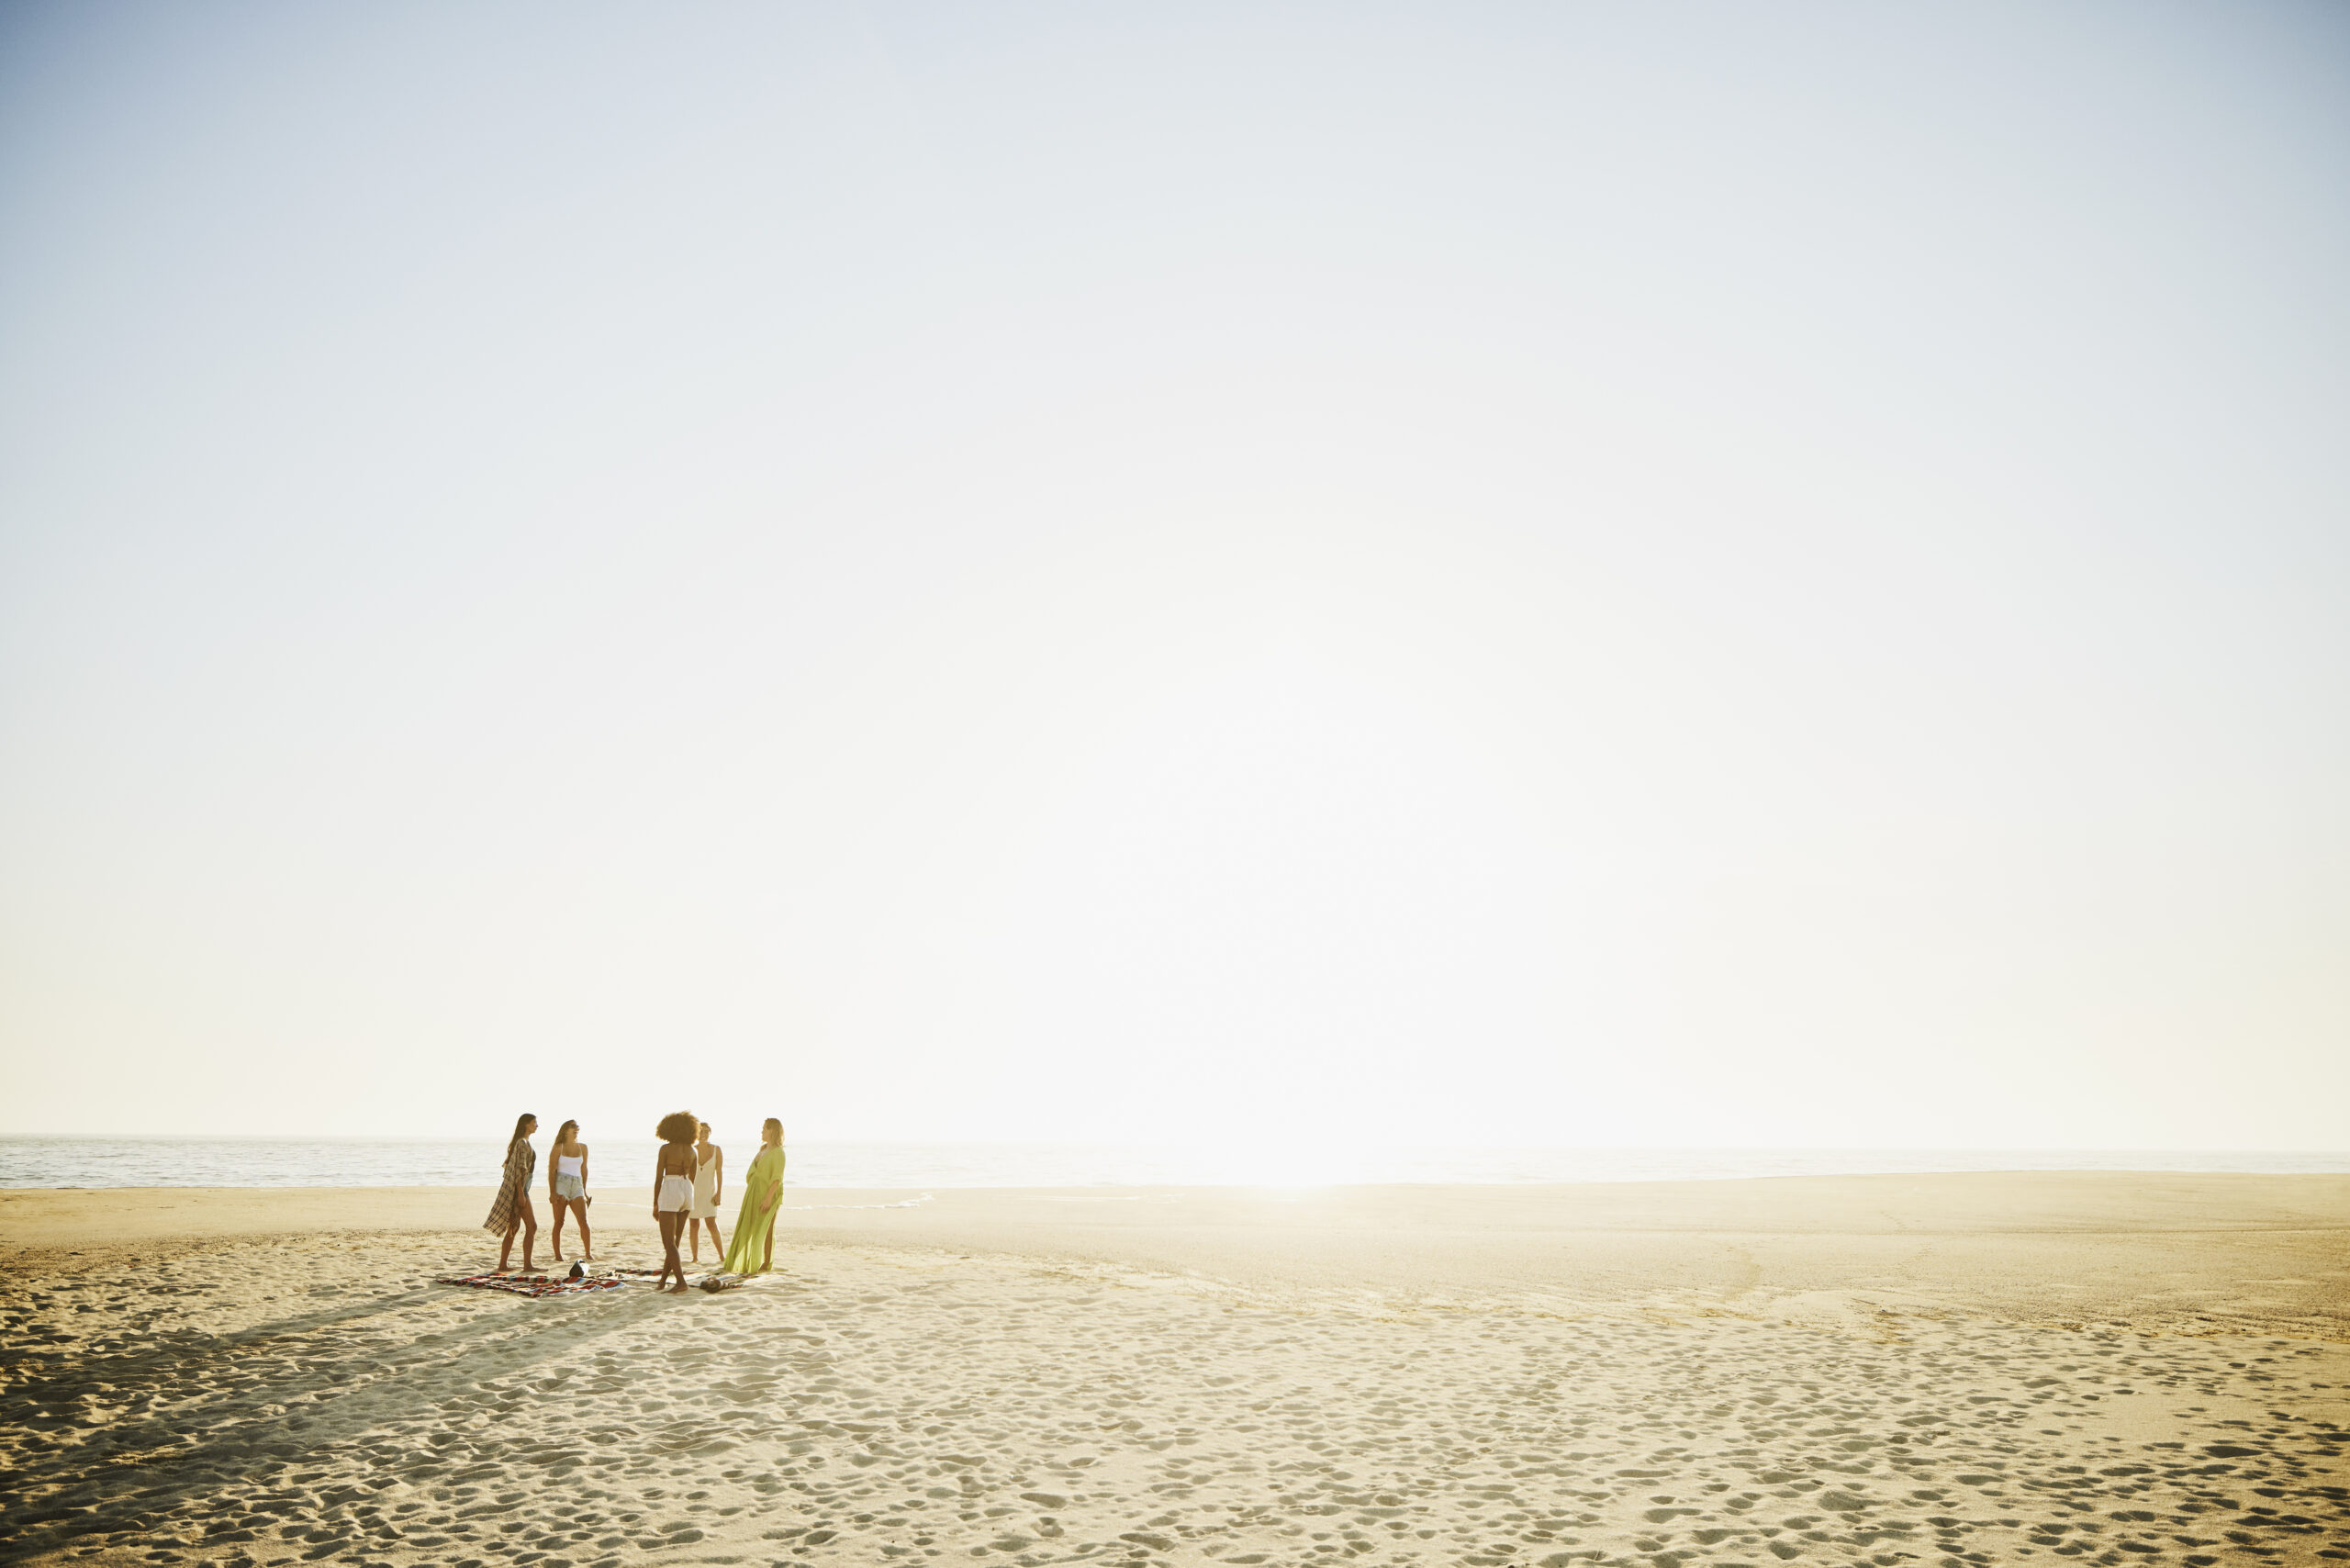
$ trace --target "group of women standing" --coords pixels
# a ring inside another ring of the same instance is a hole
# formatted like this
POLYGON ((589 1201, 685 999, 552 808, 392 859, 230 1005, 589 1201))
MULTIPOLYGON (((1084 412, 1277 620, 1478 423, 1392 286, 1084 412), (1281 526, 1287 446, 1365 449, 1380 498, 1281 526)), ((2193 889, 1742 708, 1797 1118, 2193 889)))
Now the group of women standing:
MULTIPOLYGON (((653 1207, 666 1254, 655 1287, 682 1293, 687 1287, 678 1242, 688 1240, 699 1263, 701 1227, 706 1226, 722 1273, 763 1273, 773 1267, 773 1226, 779 1208, 786 1160, 780 1120, 766 1119, 761 1149, 746 1174, 732 1245, 723 1244, 718 1222, 724 1176, 724 1151, 711 1141, 711 1126, 686 1111, 663 1117, 655 1130, 663 1144, 656 1157, 653 1207)), ((509 1272, 512 1246, 518 1231, 523 1241, 522 1269, 532 1271, 538 1224, 529 1191, 538 1155, 529 1140, 539 1126, 535 1114, 520 1116, 507 1151, 501 1184, 484 1227, 502 1239, 498 1272, 509 1272)), ((576 1218, 583 1257, 593 1260, 588 1190, 589 1152, 576 1120, 563 1123, 550 1149, 548 1196, 553 1214, 554 1260, 562 1262, 561 1241, 565 1217, 576 1218)))

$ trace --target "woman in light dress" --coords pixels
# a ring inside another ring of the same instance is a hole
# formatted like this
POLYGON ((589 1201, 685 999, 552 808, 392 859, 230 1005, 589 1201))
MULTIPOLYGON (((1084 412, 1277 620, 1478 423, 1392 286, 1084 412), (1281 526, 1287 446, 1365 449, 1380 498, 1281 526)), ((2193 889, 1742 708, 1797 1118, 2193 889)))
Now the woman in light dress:
POLYGON ((722 1258, 724 1250, 719 1229, 718 1217, 722 1193, 723 1150, 711 1141, 710 1124, 698 1122, 697 1162, 694 1188, 694 1201, 688 1226, 693 1261, 699 1262, 699 1230, 706 1224, 715 1252, 722 1258))
POLYGON ((560 1127, 549 1152, 550 1200, 553 1217, 551 1237, 554 1260, 562 1262, 561 1240, 566 1212, 576 1215, 584 1259, 593 1260, 592 1240, 588 1214, 588 1147, 577 1139, 579 1123, 567 1119, 560 1127))
POLYGON ((673 1294, 684 1294, 688 1288, 678 1246, 681 1233, 690 1225, 698 1162, 694 1147, 699 1123, 690 1112, 677 1112, 661 1118, 655 1133, 663 1141, 656 1157, 653 1205, 666 1255, 654 1287, 658 1292, 674 1272, 676 1282, 673 1294))
POLYGON ((734 1238, 721 1264, 722 1272, 740 1275, 772 1270, 773 1227, 780 1204, 785 1168, 784 1130, 779 1119, 769 1117, 763 1126, 763 1147, 745 1174, 734 1238))
POLYGON ((497 1273, 510 1272, 510 1253, 518 1227, 523 1235, 523 1270, 527 1272, 533 1269, 532 1255, 537 1226, 530 1193, 530 1181, 535 1166, 535 1151, 528 1141, 538 1126, 534 1114, 525 1114, 518 1118, 505 1158, 501 1183, 483 1228, 501 1238, 501 1249, 497 1273))

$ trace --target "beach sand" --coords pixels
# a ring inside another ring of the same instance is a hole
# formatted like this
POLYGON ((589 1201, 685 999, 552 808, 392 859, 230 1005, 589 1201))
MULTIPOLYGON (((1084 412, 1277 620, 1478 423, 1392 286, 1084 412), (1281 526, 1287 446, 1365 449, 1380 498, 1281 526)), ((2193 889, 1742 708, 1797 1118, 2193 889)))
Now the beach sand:
MULTIPOLYGON (((488 1267, 487 1190, 0 1192, 0 1249, 7 1257, 0 1556, 29 1562, 262 1563, 982 1562, 1660 1564, 2350 1562, 2350 1178, 2034 1173, 1551 1187, 789 1193, 778 1277, 719 1295, 520 1298, 431 1284, 433 1274, 488 1267)), ((641 1191, 608 1189, 598 1205, 602 1259, 649 1267, 657 1256, 641 1191)))

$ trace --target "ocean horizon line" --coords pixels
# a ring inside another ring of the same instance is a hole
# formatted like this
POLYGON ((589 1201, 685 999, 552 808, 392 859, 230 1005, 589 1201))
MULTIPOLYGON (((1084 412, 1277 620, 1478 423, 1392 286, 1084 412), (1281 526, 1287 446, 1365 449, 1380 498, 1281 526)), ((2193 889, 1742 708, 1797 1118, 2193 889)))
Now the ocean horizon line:
MULTIPOLYGON (((832 1189, 1154 1187, 1289 1187, 1567 1184, 1754 1179, 1774 1177, 2093 1170, 2171 1174, 2350 1174, 2350 1151, 2124 1148, 1937 1148, 1399 1145, 1265 1148, 1107 1142, 946 1142, 810 1139, 790 1144, 791 1185, 832 1189)), ((498 1181, 505 1140, 476 1137, 0 1134, 0 1189, 491 1186, 498 1181)), ((592 1138, 591 1179, 597 1187, 632 1187, 657 1147, 652 1138, 592 1138)), ((733 1170, 742 1170, 752 1153, 736 1140, 733 1170)))
MULTIPOLYGON (((1433 1140, 1401 1143, 1378 1140, 1378 1147, 1422 1151, 1561 1151, 1599 1153, 1801 1153, 1888 1152, 1919 1155, 1940 1153, 2093 1154, 2151 1153, 2173 1156, 2205 1154, 2238 1156, 2350 1156, 2350 1148, 2257 1147, 2223 1144, 1948 1144, 1483 1142, 1433 1140)), ((503 1138, 476 1130, 461 1133, 323 1133, 229 1132, 178 1133, 0 1130, 0 1142, 63 1141, 303 1144, 503 1144, 503 1138)), ((1169 1149, 1199 1147, 1196 1140, 1146 1138, 934 1138, 822 1137, 791 1139, 792 1145, 923 1148, 1169 1149)), ((613 1137, 605 1142, 654 1144, 650 1137, 613 1137)), ((533 1141, 545 1137, 554 1124, 544 1117, 533 1141)), ((1346 1140, 1322 1139, 1316 1146, 1348 1147, 1346 1140)))

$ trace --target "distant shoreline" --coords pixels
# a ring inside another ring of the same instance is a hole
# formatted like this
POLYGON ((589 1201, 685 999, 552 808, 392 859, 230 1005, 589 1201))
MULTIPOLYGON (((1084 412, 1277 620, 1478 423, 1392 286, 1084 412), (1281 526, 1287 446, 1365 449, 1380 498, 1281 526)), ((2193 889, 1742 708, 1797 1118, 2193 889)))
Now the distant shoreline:
MULTIPOLYGON (((1779 1177, 2095 1170, 2182 1174, 2333 1174, 2350 1172, 2350 1150, 1984 1150, 1494 1148, 1257 1146, 979 1143, 868 1143, 801 1140, 790 1144, 791 1181, 799 1187, 850 1190, 1160 1186, 1251 1187, 1533 1185, 1740 1180, 1779 1177)), ((468 1187, 493 1181, 503 1159, 503 1139, 0 1136, 0 1190, 253 1189, 468 1187)), ((649 1166, 655 1147, 650 1138, 610 1138, 590 1135, 599 1185, 649 1166)))

